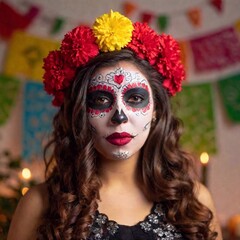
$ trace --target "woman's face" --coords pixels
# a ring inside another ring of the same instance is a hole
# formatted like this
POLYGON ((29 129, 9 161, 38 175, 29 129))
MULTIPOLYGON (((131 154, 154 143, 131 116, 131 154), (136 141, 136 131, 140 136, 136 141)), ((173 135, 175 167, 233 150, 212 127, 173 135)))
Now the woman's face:
POLYGON ((89 84, 87 101, 88 107, 88 117, 92 128, 96 150, 104 157, 108 159, 127 159, 139 152, 148 137, 150 129, 154 106, 151 88, 146 78, 138 69, 134 64, 127 62, 120 62, 118 66, 101 68, 95 73, 89 84))

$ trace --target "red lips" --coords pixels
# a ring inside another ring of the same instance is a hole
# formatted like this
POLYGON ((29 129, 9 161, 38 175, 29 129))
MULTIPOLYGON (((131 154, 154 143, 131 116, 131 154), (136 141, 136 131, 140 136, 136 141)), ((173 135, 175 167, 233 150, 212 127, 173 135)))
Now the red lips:
POLYGON ((114 145, 121 146, 125 145, 131 141, 133 137, 133 136, 126 132, 119 133, 115 132, 117 133, 114 133, 108 136, 106 139, 108 142, 114 145))

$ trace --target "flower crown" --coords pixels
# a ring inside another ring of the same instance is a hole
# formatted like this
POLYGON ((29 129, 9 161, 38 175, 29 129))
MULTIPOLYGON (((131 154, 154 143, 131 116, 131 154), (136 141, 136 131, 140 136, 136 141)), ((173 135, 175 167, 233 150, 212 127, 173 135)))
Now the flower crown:
POLYGON ((179 44, 169 35, 163 34, 159 35, 145 23, 136 22, 134 24, 126 17, 117 12, 112 11, 108 14, 105 14, 96 19, 92 28, 85 26, 78 26, 65 35, 61 45, 60 50, 51 51, 44 60, 43 68, 45 71, 43 78, 44 87, 47 93, 54 96, 53 105, 57 106, 61 106, 64 100, 64 92, 71 84, 77 71, 77 68, 83 66, 102 52, 107 52, 119 50, 126 48, 132 50, 139 58, 147 60, 164 78, 163 85, 168 91, 171 97, 181 90, 181 84, 185 76, 184 68, 181 62, 179 44))

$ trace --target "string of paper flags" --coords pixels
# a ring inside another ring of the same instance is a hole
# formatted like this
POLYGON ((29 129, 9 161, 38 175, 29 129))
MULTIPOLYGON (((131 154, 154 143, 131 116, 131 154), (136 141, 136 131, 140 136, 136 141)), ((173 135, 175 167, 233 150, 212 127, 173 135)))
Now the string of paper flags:
MULTIPOLYGON (((49 28, 49 33, 53 35, 60 32, 63 28, 64 24, 67 22, 74 26, 78 25, 79 21, 71 19, 67 19, 61 16, 55 15, 56 16, 51 16, 44 14, 39 6, 33 4, 29 1, 25 0, 25 1, 19 3, 26 5, 27 10, 24 14, 9 4, 5 1, 0 1, 0 37, 3 39, 9 39, 14 31, 20 29, 24 30, 33 22, 36 17, 40 18, 49 28)), ((125 15, 131 17, 134 11, 138 11, 138 21, 146 22, 150 24, 152 21, 156 21, 160 31, 165 31, 169 24, 170 18, 177 15, 184 14, 188 18, 190 23, 195 27, 201 26, 202 18, 202 8, 208 6, 212 6, 220 14, 222 13, 224 6, 222 0, 206 0, 206 1, 196 4, 192 7, 185 10, 177 11, 165 14, 157 14, 150 11, 142 10, 133 2, 123 2, 122 8, 125 15)))
POLYGON ((194 7, 192 7, 184 10, 180 10, 165 14, 157 14, 152 12, 148 10, 143 10, 134 3, 129 1, 123 3, 123 9, 126 15, 130 17, 137 9, 139 17, 138 21, 145 22, 146 22, 151 25, 151 22, 156 21, 158 28, 159 26, 159 31, 165 31, 167 28, 169 24, 170 20, 173 16, 175 17, 178 15, 185 15, 189 21, 192 26, 197 27, 201 26, 202 20, 202 8, 209 6, 213 7, 219 14, 221 14, 223 10, 223 1, 221 0, 209 0, 196 4, 195 2, 194 7))

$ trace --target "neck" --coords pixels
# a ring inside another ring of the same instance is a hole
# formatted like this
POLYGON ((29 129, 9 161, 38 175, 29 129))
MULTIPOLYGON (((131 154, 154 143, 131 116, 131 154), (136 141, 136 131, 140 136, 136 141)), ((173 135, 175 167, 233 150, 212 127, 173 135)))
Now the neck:
POLYGON ((102 184, 101 188, 99 190, 99 196, 98 207, 99 211, 107 214, 111 219, 115 219, 121 222, 128 222, 128 220, 132 218, 131 215, 136 217, 132 222, 138 222, 135 220, 143 219, 143 216, 146 216, 146 213, 149 213, 149 210, 152 205, 152 201, 148 199, 142 190, 137 180, 137 169, 138 165, 139 153, 138 153, 128 159, 122 160, 111 160, 101 159, 101 165, 99 169, 99 174, 102 184), (120 208, 124 211, 119 211, 120 208), (136 212, 138 214, 132 214, 136 212))
POLYGON ((100 157, 100 160, 99 175, 103 185, 111 187, 112 186, 126 186, 126 184, 131 185, 137 185, 137 164, 139 156, 139 153, 136 153, 128 159, 120 160, 111 160, 100 157))

